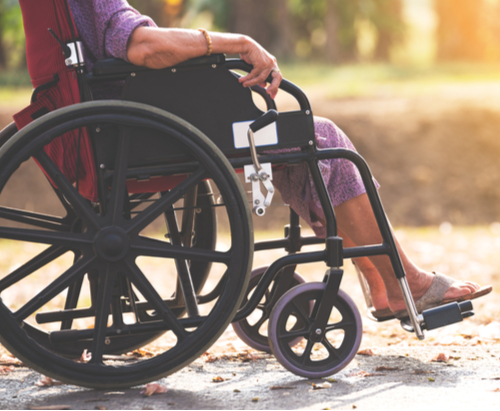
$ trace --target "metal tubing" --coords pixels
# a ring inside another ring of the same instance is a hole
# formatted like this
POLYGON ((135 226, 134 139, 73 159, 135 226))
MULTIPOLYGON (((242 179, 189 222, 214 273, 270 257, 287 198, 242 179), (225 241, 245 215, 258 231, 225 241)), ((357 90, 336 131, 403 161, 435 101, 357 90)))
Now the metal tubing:
POLYGON ((280 270, 289 265, 294 265, 324 261, 327 253, 324 250, 319 252, 304 253, 287 255, 277 260, 270 265, 263 275, 249 300, 244 307, 239 310, 233 320, 233 322, 238 321, 250 315, 262 298, 262 297, 277 274, 280 270))

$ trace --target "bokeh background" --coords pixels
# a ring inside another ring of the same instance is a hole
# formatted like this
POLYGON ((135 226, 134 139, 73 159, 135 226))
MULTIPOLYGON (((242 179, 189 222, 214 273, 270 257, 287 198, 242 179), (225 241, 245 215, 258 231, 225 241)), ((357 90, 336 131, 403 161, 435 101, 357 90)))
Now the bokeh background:
MULTIPOLYGON (((439 225, 445 222, 455 225, 488 224, 500 221, 500 174, 498 164, 500 143, 500 0, 158 0, 130 0, 131 4, 154 19, 159 25, 239 32, 253 37, 278 57, 283 74, 304 89, 312 101, 314 114, 330 118, 345 130, 369 164, 382 186, 381 192, 386 210, 396 226, 416 226, 439 225)), ((18 2, 14 0, 0 0, 0 127, 10 123, 12 113, 28 104, 31 88, 26 68, 22 19, 18 2)), ((287 109, 286 99, 280 104, 287 109)))

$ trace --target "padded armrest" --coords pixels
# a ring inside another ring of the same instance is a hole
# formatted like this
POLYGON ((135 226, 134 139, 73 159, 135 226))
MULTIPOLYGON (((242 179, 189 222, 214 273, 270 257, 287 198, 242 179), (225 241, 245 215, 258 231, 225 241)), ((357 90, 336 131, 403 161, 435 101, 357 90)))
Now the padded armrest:
MULTIPOLYGON (((147 67, 141 66, 137 66, 120 59, 112 58, 111 59, 99 60, 94 64, 92 72, 93 76, 125 75, 134 72, 149 70, 147 67)), ((225 56, 222 54, 216 54, 214 55, 200 57, 188 60, 176 66, 179 67, 192 66, 202 64, 220 64, 225 62, 225 56)))

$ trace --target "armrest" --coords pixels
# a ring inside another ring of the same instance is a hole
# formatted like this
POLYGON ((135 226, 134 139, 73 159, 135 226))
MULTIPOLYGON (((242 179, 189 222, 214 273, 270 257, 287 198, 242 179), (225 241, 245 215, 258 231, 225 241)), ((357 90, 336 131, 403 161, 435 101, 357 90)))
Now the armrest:
MULTIPOLYGON (((93 76, 125 75, 135 72, 149 70, 149 68, 142 66, 137 66, 123 60, 114 58, 111 59, 99 60, 94 64, 92 72, 93 76)), ((176 66, 177 67, 195 66, 202 64, 221 64, 225 62, 225 57, 222 53, 209 56, 204 56, 188 60, 176 66)))

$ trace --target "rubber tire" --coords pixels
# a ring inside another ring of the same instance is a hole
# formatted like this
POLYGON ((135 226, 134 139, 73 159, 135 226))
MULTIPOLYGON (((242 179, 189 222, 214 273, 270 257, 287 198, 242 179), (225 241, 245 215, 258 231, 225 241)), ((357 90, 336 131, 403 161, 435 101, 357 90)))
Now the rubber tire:
MULTIPOLYGON (((203 175, 196 175, 196 179, 210 177, 218 187, 224 197, 230 225, 231 236, 230 253, 213 252, 214 258, 226 261, 227 269, 222 289, 215 305, 198 326, 179 326, 190 330, 171 349, 155 357, 134 364, 104 363, 102 359, 87 363, 76 362, 48 349, 30 337, 12 311, 0 302, 0 339, 3 345, 27 365, 44 374, 68 383, 99 389, 122 388, 149 382, 173 373, 195 359, 209 348, 223 332, 234 316, 240 304, 247 286, 253 257, 253 233, 249 206, 236 174, 225 157, 215 145, 199 131, 181 119, 164 111, 144 104, 119 101, 98 101, 65 107, 48 114, 36 120, 21 130, 0 149, 0 192, 21 163, 37 153, 51 140, 70 130, 88 125, 108 122, 116 124, 150 128, 164 132, 185 148, 203 168, 203 175)), ((0 228, 0 237, 11 238, 15 234, 25 241, 26 236, 21 229, 0 228)), ((89 230, 84 238, 77 233, 71 233, 82 241, 100 236, 89 235, 89 230)), ((103 217, 86 208, 91 220, 103 217)), ((84 209, 86 202, 80 198, 73 202, 84 209)), ((101 318, 101 329, 107 330, 105 318, 101 318)), ((112 295, 107 293, 109 286, 103 288, 104 298, 112 295)), ((97 253, 89 261, 101 261, 97 253)), ((46 231, 36 230, 38 236, 43 236, 46 231)), ((95 343, 102 348, 104 339, 95 343)), ((86 247, 86 253, 92 253, 92 248, 86 247)), ((70 195, 76 191, 66 187, 70 195)), ((193 260, 193 256, 186 256, 185 259, 193 260)), ((100 234, 99 228, 91 228, 100 234)), ((106 266, 114 266, 109 261, 106 266)), ((100 303, 104 308, 108 304, 100 303)))
MULTIPOLYGON (((350 325, 344 328, 345 335, 343 341, 336 351, 338 358, 333 358, 332 354, 322 361, 310 361, 310 352, 307 358, 297 355, 285 341, 287 332, 285 327, 288 318, 294 311, 292 304, 303 303, 307 301, 316 301, 322 298, 326 285, 319 282, 310 282, 295 287, 284 294, 275 306, 270 316, 268 333, 272 353, 286 369, 297 375, 308 378, 322 378, 337 373, 349 364, 358 351, 362 337, 362 320, 358 309, 350 297, 340 289, 333 306, 342 316, 342 321, 348 321, 350 325)), ((310 343, 308 337, 314 320, 308 315, 309 328, 304 324, 303 329, 303 337, 307 342, 308 347, 310 343)))

